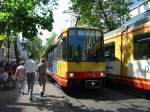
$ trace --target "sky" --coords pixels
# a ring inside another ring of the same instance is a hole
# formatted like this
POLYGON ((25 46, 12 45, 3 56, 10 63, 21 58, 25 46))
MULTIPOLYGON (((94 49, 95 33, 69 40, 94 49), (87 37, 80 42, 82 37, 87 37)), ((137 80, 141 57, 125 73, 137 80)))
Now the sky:
MULTIPOLYGON (((71 19, 71 15, 68 13, 62 13, 65 11, 69 9, 69 3, 70 5, 69 1, 71 0, 58 0, 58 4, 57 9, 56 8, 53 12, 53 15, 54 19, 53 28, 52 32, 54 32, 59 35, 63 29, 69 26, 71 26, 71 21, 70 21, 71 19)), ((41 30, 43 34, 43 35, 39 37, 43 40, 43 46, 46 42, 46 38, 50 37, 51 32, 49 32, 45 30, 41 30)))
POLYGON ((64 11, 69 10, 69 1, 71 0, 58 0, 59 6, 58 4, 58 9, 57 9, 53 12, 54 14, 54 18, 53 31, 57 33, 57 32, 60 33, 63 28, 71 25, 70 21, 71 17, 72 16, 67 13, 63 13, 64 11))

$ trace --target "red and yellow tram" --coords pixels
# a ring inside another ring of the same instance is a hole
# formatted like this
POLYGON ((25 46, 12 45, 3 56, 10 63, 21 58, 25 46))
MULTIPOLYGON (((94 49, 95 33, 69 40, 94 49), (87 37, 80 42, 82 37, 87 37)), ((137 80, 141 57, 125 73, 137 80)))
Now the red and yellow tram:
POLYGON ((104 35, 104 53, 106 61, 106 72, 108 81, 119 83, 127 84, 135 87, 143 89, 150 90, 150 50, 149 52, 150 46, 150 10, 147 11, 133 18, 129 21, 128 21, 121 27, 115 30, 104 35))
POLYGON ((105 77, 105 71, 104 54, 103 56, 104 50, 104 44, 103 35, 102 31, 99 30, 95 28, 75 27, 71 27, 62 32, 58 38, 56 38, 54 42, 50 46, 48 50, 47 51, 47 57, 49 65, 50 77, 52 77, 60 86, 65 87, 71 87, 76 88, 76 87, 95 88, 100 87, 105 77))

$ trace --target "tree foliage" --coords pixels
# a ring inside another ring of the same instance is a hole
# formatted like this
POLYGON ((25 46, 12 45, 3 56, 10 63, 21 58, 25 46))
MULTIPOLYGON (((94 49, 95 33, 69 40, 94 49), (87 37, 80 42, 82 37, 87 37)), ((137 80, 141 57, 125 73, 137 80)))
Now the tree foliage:
MULTIPOLYGON (((35 44, 31 42, 31 39, 35 40, 35 37, 37 37, 39 27, 41 29, 46 29, 49 31, 53 30, 52 29, 53 18, 53 14, 52 10, 54 9, 57 4, 57 0, 1 0, 0 3, 0 33, 6 36, 8 41, 8 50, 9 48, 9 41, 10 35, 16 35, 20 33, 22 33, 22 36, 28 39, 30 39, 28 43, 27 42, 28 50, 30 50, 30 47, 33 46, 33 48, 32 49, 33 51, 37 51, 38 48, 31 45, 30 44, 30 43, 35 44), (33 49, 34 48, 36 49, 33 49)), ((41 49, 40 46, 42 42, 38 45, 39 49, 41 49)), ((9 60, 9 53, 8 55, 8 62, 9 60)), ((17 57, 19 56, 16 56, 16 58, 18 63, 18 61, 17 57)), ((37 56, 38 56, 38 54, 34 55, 37 56)), ((17 51, 16 52, 15 50, 16 54, 17 55, 17 51)), ((40 53, 39 52, 35 52, 38 53, 40 53)), ((35 45, 36 47, 36 44, 35 45)))
POLYGON ((105 31, 110 31, 116 28, 121 25, 121 24, 125 19, 125 14, 127 18, 129 15, 129 9, 128 7, 132 4, 131 0, 71 0, 72 4, 72 7, 71 5, 70 9, 80 13, 80 23, 81 25, 84 24, 91 26, 97 27, 104 30, 105 31))
POLYGON ((57 34, 54 32, 52 32, 49 38, 47 38, 46 44, 46 48, 47 48, 51 45, 55 38, 57 34))
POLYGON ((37 35, 38 31, 38 28, 50 30, 51 32, 53 20, 53 15, 52 11, 54 7, 53 6, 57 5, 57 0, 2 0, 0 4, 0 23, 3 24, 5 30, 3 30, 3 32, 12 33, 12 32, 16 34, 17 33, 22 33, 23 37, 28 38, 32 38, 37 35))
POLYGON ((35 60, 36 59, 39 59, 41 57, 44 50, 44 46, 42 46, 41 42, 42 44, 42 40, 38 37, 35 37, 31 39, 28 39, 26 43, 26 47, 28 54, 30 54, 34 55, 35 60))

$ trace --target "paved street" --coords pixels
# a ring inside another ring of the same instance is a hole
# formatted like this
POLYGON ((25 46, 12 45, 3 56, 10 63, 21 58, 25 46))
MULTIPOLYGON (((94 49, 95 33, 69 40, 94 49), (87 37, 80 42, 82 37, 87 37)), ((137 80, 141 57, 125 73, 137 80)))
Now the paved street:
POLYGON ((60 89, 58 85, 48 81, 47 83, 46 92, 44 98, 40 98, 38 83, 36 82, 34 89, 34 97, 33 101, 30 101, 27 95, 27 93, 24 95, 18 95, 16 94, 16 90, 0 90, 0 112, 34 112, 34 111, 38 112, 42 111, 43 112, 150 112, 150 100, 148 100, 139 96, 135 96, 130 94, 131 93, 126 93, 123 91, 119 92, 120 90, 108 87, 104 87, 99 90, 85 90, 81 89, 71 90, 64 90, 60 89))
POLYGON ((85 90, 83 91, 82 89, 79 93, 79 91, 73 91, 67 92, 67 96, 66 97, 72 101, 72 105, 73 103, 75 107, 76 106, 81 107, 80 110, 82 107, 85 108, 91 112, 91 111, 98 112, 150 112, 150 108, 149 103, 150 105, 150 100, 148 100, 144 98, 136 96, 133 96, 129 94, 124 93, 114 90, 110 88, 102 88, 102 89, 98 91, 94 90, 93 91, 85 90))
POLYGON ((52 84, 48 83, 47 82, 46 95, 45 93, 44 98, 40 98, 40 95, 38 86, 37 81, 34 87, 34 96, 33 101, 30 101, 27 95, 27 91, 25 95, 18 95, 16 94, 16 90, 0 90, 0 112, 41 112, 39 111, 46 112, 71 112, 71 110, 68 105, 68 103, 65 99, 57 90, 52 84))

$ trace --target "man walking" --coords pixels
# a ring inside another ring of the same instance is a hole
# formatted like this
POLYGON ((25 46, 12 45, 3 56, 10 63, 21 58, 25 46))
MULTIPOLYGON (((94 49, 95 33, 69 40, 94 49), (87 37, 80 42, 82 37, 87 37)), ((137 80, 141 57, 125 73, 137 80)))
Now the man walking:
POLYGON ((28 60, 27 60, 25 64, 27 79, 28 91, 29 99, 32 100, 33 100, 33 90, 35 79, 35 74, 37 67, 36 63, 33 59, 33 55, 30 55, 28 60))
POLYGON ((38 72, 39 76, 38 79, 41 91, 40 90, 41 94, 41 97, 43 97, 45 90, 46 81, 47 77, 46 71, 47 67, 47 65, 44 58, 41 58, 40 63, 38 66, 38 72))

